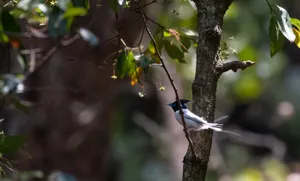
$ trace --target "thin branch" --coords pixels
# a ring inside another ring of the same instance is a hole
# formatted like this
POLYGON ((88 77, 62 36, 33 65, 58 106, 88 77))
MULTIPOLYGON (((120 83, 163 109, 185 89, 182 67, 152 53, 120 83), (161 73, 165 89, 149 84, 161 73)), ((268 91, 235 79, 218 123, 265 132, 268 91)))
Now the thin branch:
POLYGON ((19 173, 17 171, 12 168, 8 165, 0 161, 0 165, 4 166, 5 167, 10 171, 15 173, 19 173))
POLYGON ((40 48, 36 48, 34 49, 30 49, 20 50, 20 54, 27 55, 33 53, 41 53, 42 51, 42 49, 40 48))
POLYGON ((239 69, 243 70, 255 64, 256 63, 249 60, 245 61, 241 61, 235 60, 233 61, 225 62, 218 65, 217 65, 216 69, 219 74, 221 74, 227 71, 231 70, 235 72, 239 69))
POLYGON ((18 33, 5 31, 4 33, 9 37, 14 38, 34 38, 41 39, 45 39, 49 38, 49 37, 41 33, 39 35, 29 32, 22 32, 18 33))
POLYGON ((140 9, 143 8, 144 8, 154 3, 157 3, 157 0, 153 0, 150 2, 145 4, 139 8, 136 8, 134 9, 135 11, 140 9))
MULTIPOLYGON (((165 30, 166 29, 165 26, 164 26, 152 19, 146 15, 144 13, 144 16, 145 18, 153 23, 161 28, 165 30)), ((140 13, 141 13, 141 12, 140 11, 140 13)))
POLYGON ((181 117, 182 123, 183 123, 184 131, 186 137, 191 147, 192 153, 195 159, 196 158, 197 158, 195 150, 192 142, 187 130, 186 123, 184 118, 182 109, 178 93, 177 89, 171 76, 169 72, 159 51, 155 40, 153 36, 148 27, 147 23, 146 18, 140 6, 139 1, 140 0, 136 0, 138 1, 135 1, 139 9, 139 11, 143 19, 144 24, 146 29, 146 31, 152 41, 155 48, 156 53, 160 60, 163 68, 171 84, 174 91, 177 103, 181 117))
POLYGON ((71 44, 77 40, 81 37, 79 34, 77 34, 72 37, 66 40, 62 40, 61 43, 62 46, 67 46, 71 44))
POLYGON ((71 38, 67 40, 61 40, 58 44, 58 45, 53 46, 42 58, 39 63, 38 62, 34 70, 35 71, 42 67, 45 63, 46 62, 58 51, 60 47, 65 46, 67 46, 73 43, 81 37, 79 36, 81 35, 77 34, 71 38))
MULTIPOLYGON (((156 21, 152 19, 145 14, 144 15, 145 19, 150 21, 154 24, 158 26, 164 30, 167 29, 167 28, 156 21)), ((141 13, 139 9, 140 8, 136 8, 134 11, 138 13, 141 13)))

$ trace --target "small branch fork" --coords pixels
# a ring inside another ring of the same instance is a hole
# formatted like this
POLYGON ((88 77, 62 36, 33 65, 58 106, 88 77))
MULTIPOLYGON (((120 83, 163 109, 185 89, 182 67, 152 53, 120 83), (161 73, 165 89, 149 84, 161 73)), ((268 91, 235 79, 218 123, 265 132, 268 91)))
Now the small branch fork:
POLYGON ((172 78, 168 70, 160 53, 159 52, 156 42, 153 36, 148 27, 147 23, 147 19, 144 14, 142 8, 140 7, 139 0, 137 0, 135 1, 138 7, 139 11, 140 15, 141 14, 145 27, 145 29, 148 35, 152 41, 155 48, 156 53, 161 62, 162 66, 162 67, 167 75, 168 78, 171 84, 174 91, 178 107, 180 112, 181 118, 183 124, 184 130, 185 135, 191 147, 191 150, 194 158, 197 158, 196 152, 191 139, 187 130, 186 123, 184 118, 182 109, 178 92, 173 79, 172 78))
POLYGON ((218 65, 217 65, 216 69, 219 75, 221 75, 221 74, 230 70, 234 71, 235 73, 239 69, 243 70, 249 67, 250 67, 256 63, 249 60, 245 61, 241 61, 235 60, 233 61, 225 62, 218 65))

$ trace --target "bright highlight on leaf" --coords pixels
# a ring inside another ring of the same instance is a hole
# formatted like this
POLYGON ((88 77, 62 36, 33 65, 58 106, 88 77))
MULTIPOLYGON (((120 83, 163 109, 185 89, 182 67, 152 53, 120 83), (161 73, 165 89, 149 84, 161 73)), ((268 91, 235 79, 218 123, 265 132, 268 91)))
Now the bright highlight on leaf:
POLYGON ((272 10, 274 11, 272 12, 276 14, 272 15, 276 18, 278 26, 283 35, 291 42, 294 42, 295 38, 296 38, 294 34, 292 29, 292 25, 290 21, 290 17, 287 11, 283 8, 277 5, 275 6, 273 6, 272 10))

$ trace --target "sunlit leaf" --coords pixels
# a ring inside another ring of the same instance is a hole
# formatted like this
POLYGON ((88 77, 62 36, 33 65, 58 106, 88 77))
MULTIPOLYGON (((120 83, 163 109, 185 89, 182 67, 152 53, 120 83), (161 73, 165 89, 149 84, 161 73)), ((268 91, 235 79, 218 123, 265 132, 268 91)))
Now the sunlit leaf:
POLYGON ((138 82, 138 78, 137 65, 132 52, 133 51, 123 50, 120 54, 117 61, 116 68, 116 76, 121 77, 119 78, 124 78, 125 76, 129 76, 131 79, 131 84, 133 85, 137 83, 138 82))
POLYGON ((291 18, 291 24, 294 25, 300 32, 300 20, 299 20, 295 18, 291 18))
POLYGON ((68 8, 65 12, 63 16, 65 18, 73 17, 78 16, 83 16, 87 14, 87 10, 83 8, 75 7, 71 7, 73 8, 68 8))
POLYGON ((171 37, 173 35, 168 31, 163 31, 163 37, 171 37))
POLYGON ((292 30, 292 25, 290 21, 290 17, 287 11, 283 8, 277 5, 276 6, 272 6, 274 7, 272 8, 275 13, 276 18, 277 22, 278 25, 280 30, 285 37, 291 42, 293 42, 295 39, 296 38, 292 30))
POLYGON ((15 152, 21 147, 23 146, 26 140, 26 137, 22 135, 16 135, 12 136, 6 136, 0 140, 0 153, 5 154, 9 154, 15 152))
POLYGON ((79 31, 79 33, 84 40, 90 43, 91 46, 95 46, 99 44, 99 41, 95 34, 93 33, 89 30, 85 28, 80 28, 79 31))
POLYGON ((285 40, 283 35, 280 30, 276 21, 275 17, 272 17, 270 20, 269 30, 270 46, 270 54, 272 58, 277 52, 279 52, 281 50, 284 44, 284 40, 285 40))
POLYGON ((297 29, 293 28, 293 31, 296 37, 295 41, 294 42, 300 49, 300 33, 297 29))

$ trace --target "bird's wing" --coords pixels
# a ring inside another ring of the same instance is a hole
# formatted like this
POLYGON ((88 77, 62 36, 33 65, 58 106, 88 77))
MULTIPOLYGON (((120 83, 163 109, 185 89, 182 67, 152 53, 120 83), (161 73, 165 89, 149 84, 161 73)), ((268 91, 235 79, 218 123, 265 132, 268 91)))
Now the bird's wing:
POLYGON ((188 119, 195 122, 202 124, 207 124, 207 121, 206 121, 202 118, 196 115, 190 111, 186 109, 185 111, 184 109, 184 115, 185 119, 188 119))

